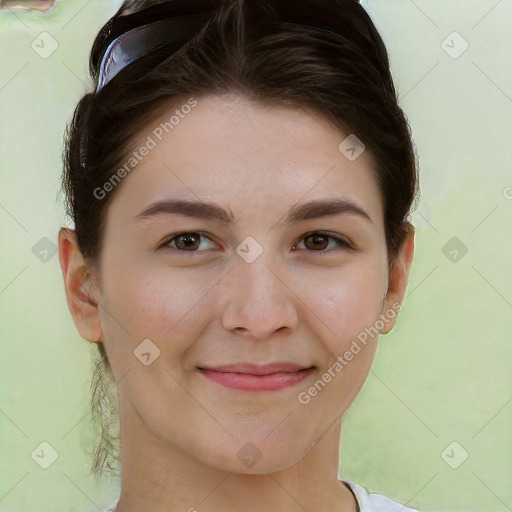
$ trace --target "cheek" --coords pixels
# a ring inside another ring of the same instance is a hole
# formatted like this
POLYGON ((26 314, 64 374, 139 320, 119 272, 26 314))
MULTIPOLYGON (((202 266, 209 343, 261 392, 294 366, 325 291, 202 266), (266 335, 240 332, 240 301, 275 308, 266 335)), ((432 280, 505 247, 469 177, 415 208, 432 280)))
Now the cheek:
POLYGON ((368 262, 368 264, 344 268, 337 274, 323 281, 313 303, 316 306, 314 310, 322 320, 329 328, 329 335, 325 337, 324 342, 329 353, 333 356, 344 352, 354 339, 377 321, 381 312, 382 302, 387 276, 379 262, 368 262))
POLYGON ((188 342, 194 335, 194 326, 199 326, 197 316, 202 309, 202 304, 212 284, 196 278, 191 273, 184 271, 174 271, 142 265, 136 269, 132 267, 131 271, 121 273, 115 270, 109 274, 105 281, 105 312, 102 318, 106 339, 114 344, 123 346, 124 352, 129 344, 132 351, 146 338, 153 340, 161 350, 176 352, 183 350, 188 342))
POLYGON ((177 280, 166 280, 161 277, 155 278, 147 274, 137 277, 130 277, 112 286, 109 296, 109 302, 112 306, 112 313, 132 336, 139 336, 149 337, 158 333, 160 340, 167 331, 172 330, 193 306, 193 300, 190 283, 186 288, 177 280))
POLYGON ((312 402, 308 406, 322 411, 325 416, 331 418, 338 417, 345 412, 359 392, 367 377, 375 354, 377 337, 369 336, 370 328, 375 325, 381 313, 382 299, 387 275, 380 261, 373 260, 360 265, 347 266, 318 283, 318 293, 314 298, 315 312, 321 319, 320 337, 325 353, 317 380, 299 396, 300 404, 312 402))

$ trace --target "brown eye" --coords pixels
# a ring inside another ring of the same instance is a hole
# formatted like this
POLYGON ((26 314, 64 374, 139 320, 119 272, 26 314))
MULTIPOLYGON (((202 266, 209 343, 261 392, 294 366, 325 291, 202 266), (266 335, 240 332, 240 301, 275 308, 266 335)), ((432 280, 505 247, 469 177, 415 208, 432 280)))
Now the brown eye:
MULTIPOLYGON (((164 242, 161 247, 164 250, 187 252, 203 252, 202 250, 198 251, 199 246, 200 247, 202 240, 210 240, 201 233, 197 232, 184 232, 176 235, 164 242)), ((217 245, 212 242, 213 246, 217 245)))
POLYGON ((304 244, 307 250, 314 252, 332 252, 327 250, 326 250, 329 246, 330 241, 334 241, 336 247, 340 247, 346 249, 352 249, 352 245, 343 239, 329 235, 330 234, 319 232, 315 232, 307 235, 303 237, 304 244))
POLYGON ((306 246, 309 250, 323 250, 327 248, 330 237, 320 234, 313 234, 305 238, 306 242, 306 246), (307 242, 311 242, 308 244, 307 242))
POLYGON ((180 235, 175 238, 176 242, 176 246, 178 249, 189 250, 196 250, 199 245, 200 241, 200 235, 193 233, 186 234, 180 235))

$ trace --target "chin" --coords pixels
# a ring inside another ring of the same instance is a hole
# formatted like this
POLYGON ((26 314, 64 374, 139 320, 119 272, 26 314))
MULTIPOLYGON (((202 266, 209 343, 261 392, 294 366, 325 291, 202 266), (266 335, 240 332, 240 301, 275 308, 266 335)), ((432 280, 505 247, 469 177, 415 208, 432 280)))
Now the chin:
POLYGON ((229 445, 219 449, 223 444, 212 444, 216 448, 209 451, 207 463, 212 466, 223 471, 244 474, 263 474, 281 471, 287 469, 300 461, 308 452, 311 447, 305 443, 303 447, 296 439, 288 446, 281 441, 271 441, 268 439, 255 439, 254 442, 246 441, 245 437, 244 441, 228 443, 229 445))

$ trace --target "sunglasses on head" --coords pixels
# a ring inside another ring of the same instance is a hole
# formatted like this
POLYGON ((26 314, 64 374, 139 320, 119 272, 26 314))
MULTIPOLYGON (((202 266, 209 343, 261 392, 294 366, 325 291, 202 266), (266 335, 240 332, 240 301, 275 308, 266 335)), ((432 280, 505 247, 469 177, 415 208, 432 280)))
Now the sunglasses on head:
MULTIPOLYGON (((118 16, 110 20, 101 30, 99 36, 111 41, 104 52, 99 68, 96 92, 100 91, 109 82, 123 69, 140 58, 164 46, 169 46, 169 55, 179 49, 199 31, 211 16, 211 11, 222 4, 222 0, 170 0, 130 14, 118 16)), ((311 11, 311 0, 292 2, 288 0, 275 0, 271 5, 285 22, 308 26, 324 32, 334 32, 337 36, 357 38, 360 45, 363 40, 368 44, 365 26, 355 32, 352 26, 347 25, 346 33, 340 33, 340 20, 334 20, 330 11, 320 9, 325 3, 316 1, 313 5, 317 7, 311 11), (312 12, 316 13, 312 20, 312 12)), ((246 11, 257 9, 258 0, 248 0, 243 4, 246 11)), ((361 9, 357 0, 341 0, 348 6, 356 5, 361 9)), ((257 15, 250 19, 259 19, 257 15)))

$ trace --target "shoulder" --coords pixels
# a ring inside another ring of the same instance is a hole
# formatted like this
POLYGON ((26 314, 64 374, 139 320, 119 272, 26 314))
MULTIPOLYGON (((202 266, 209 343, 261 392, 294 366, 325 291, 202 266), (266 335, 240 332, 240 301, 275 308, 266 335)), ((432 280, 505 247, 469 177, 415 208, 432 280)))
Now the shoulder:
POLYGON ((358 503, 360 512, 419 512, 418 510, 408 507, 402 503, 401 503, 383 495, 369 492, 365 487, 355 482, 348 480, 341 480, 354 494, 358 503))

